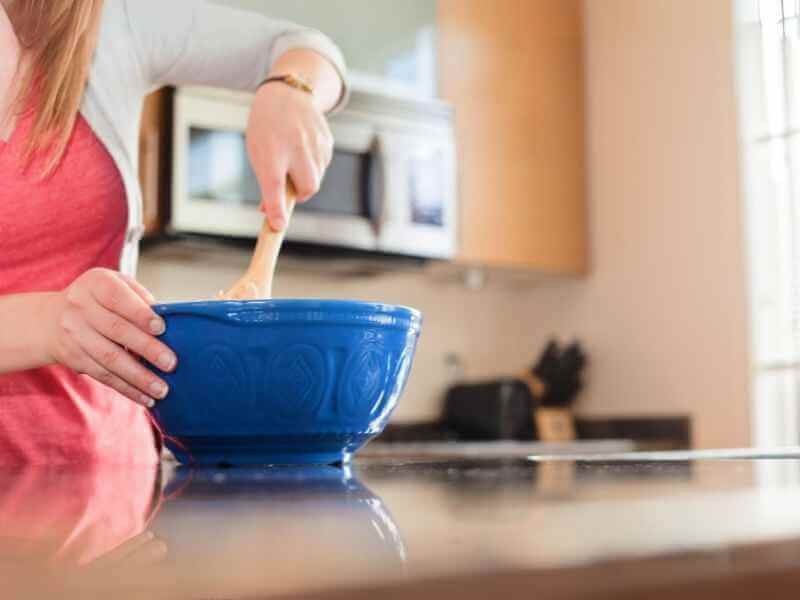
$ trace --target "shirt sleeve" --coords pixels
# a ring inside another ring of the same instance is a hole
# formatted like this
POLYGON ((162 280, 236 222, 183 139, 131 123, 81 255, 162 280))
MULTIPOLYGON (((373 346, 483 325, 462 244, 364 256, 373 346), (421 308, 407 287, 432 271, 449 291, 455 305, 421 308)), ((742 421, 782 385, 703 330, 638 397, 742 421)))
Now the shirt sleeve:
POLYGON ((150 89, 164 85, 206 85, 253 92, 267 75, 276 59, 288 50, 300 48, 313 50, 327 59, 336 69, 342 81, 342 93, 333 110, 340 108, 345 104, 348 93, 345 62, 339 48, 321 32, 286 21, 269 18, 259 14, 196 0, 124 0, 131 38, 138 58, 143 84, 150 89))

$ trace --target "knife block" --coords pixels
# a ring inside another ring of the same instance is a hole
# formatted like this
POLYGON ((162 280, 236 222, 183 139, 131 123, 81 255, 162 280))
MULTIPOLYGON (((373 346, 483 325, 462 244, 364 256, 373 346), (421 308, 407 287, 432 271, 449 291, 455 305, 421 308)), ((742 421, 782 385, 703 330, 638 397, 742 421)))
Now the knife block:
MULTIPOLYGON (((540 441, 549 442, 561 442, 572 441, 576 439, 576 433, 573 413, 569 407, 559 406, 545 406, 539 405, 534 408, 533 415, 534 424, 540 441)), ((546 388, 543 382, 532 373, 527 372, 522 374, 520 378, 526 383, 532 395, 536 398, 540 398, 544 396, 546 388)))
POLYGON ((572 412, 569 408, 559 407, 538 407, 535 411, 534 418, 540 441, 548 442, 563 442, 572 441, 576 439, 574 419, 572 412))

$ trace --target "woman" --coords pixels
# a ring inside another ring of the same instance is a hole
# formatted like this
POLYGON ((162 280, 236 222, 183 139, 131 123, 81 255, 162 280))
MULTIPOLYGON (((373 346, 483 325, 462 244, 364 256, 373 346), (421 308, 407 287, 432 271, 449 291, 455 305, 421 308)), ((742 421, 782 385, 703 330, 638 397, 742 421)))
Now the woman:
POLYGON ((285 227, 283 189, 290 177, 302 202, 315 192, 332 155, 332 139, 324 115, 344 103, 343 61, 337 48, 319 32, 210 4, 188 0, 0 0, 0 464, 98 462, 151 463, 157 460, 157 445, 145 409, 167 394, 166 383, 139 364, 138 355, 168 371, 175 368, 177 356, 157 338, 166 325, 150 308, 154 297, 133 278, 141 229, 141 209, 135 166, 138 120, 144 94, 164 84, 201 84, 256 91, 247 131, 248 152, 262 190, 262 208, 274 229, 285 227))

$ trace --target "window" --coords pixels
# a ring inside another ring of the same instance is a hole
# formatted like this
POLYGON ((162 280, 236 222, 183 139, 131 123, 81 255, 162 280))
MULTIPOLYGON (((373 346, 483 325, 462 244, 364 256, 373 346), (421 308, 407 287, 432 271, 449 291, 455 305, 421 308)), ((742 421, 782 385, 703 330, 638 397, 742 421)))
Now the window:
POLYGON ((749 276, 753 373, 752 413, 755 444, 760 445, 800 445, 800 268, 800 0, 736 0, 736 58, 739 105, 739 124, 742 179, 749 260, 749 276))

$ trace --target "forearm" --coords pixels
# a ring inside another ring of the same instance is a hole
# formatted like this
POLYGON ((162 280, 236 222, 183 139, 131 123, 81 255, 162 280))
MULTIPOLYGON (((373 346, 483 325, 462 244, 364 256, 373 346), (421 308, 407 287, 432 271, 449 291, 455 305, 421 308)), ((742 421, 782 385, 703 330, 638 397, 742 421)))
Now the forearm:
POLYGON ((282 75, 291 73, 300 76, 314 88, 314 103, 322 112, 326 112, 333 108, 339 101, 343 92, 343 82, 337 70, 330 61, 318 53, 312 50, 297 48, 288 51, 279 56, 272 66, 270 76, 282 75))
POLYGON ((45 292, 0 296, 0 374, 39 367, 51 363, 47 348, 47 331, 45 325, 48 320, 48 312, 50 304, 56 293, 45 292))
MULTIPOLYGON (((245 10, 239 10, 209 2, 199 2, 191 0, 125 0, 118 3, 107 3, 120 9, 120 17, 128 27, 130 46, 136 55, 137 65, 144 87, 149 89, 163 85, 206 85, 253 92, 269 73, 278 73, 276 68, 303 71, 310 80, 319 79, 320 103, 327 103, 326 109, 332 108, 337 99, 343 98, 340 88, 346 72, 344 57, 333 41, 319 31, 286 21, 270 18, 245 10), (335 77, 328 70, 330 66, 338 73, 335 77)), ((119 41, 114 39, 115 50, 119 41)))

